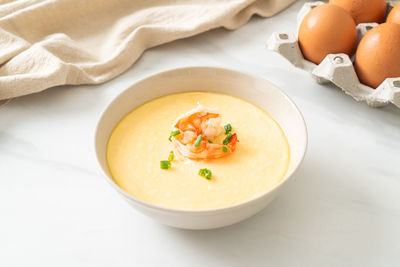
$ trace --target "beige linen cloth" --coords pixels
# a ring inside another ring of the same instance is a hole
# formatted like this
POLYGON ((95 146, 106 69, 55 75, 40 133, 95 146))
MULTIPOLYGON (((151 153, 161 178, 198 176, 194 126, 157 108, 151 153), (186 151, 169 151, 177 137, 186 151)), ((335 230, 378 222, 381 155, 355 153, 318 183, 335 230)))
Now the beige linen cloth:
POLYGON ((7 99, 41 91, 48 88, 60 85, 95 84, 107 81, 127 70, 140 56, 146 49, 181 38, 189 37, 208 30, 219 27, 234 29, 246 23, 254 13, 264 17, 271 16, 288 6, 293 0, 96 0, 0 0, 0 99, 7 99))

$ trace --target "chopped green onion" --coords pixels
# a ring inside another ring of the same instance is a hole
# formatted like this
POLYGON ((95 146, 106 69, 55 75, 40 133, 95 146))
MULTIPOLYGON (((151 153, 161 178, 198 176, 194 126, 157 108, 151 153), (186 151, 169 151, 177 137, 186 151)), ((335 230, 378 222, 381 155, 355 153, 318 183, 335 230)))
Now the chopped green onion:
POLYGON ((203 138, 204 137, 200 134, 197 138, 194 144, 196 147, 199 147, 200 144, 203 138))
POLYGON ((180 130, 179 129, 171 132, 171 136, 175 136, 179 134, 180 134, 180 130))
POLYGON ((228 134, 232 129, 232 128, 231 124, 228 124, 224 126, 225 132, 225 134, 228 134))
POLYGON ((199 175, 204 177, 209 180, 211 179, 212 174, 210 170, 206 168, 201 169, 199 171, 199 175))
POLYGON ((171 162, 168 160, 162 160, 161 162, 160 160, 160 165, 161 169, 169 169, 171 166, 171 162))
POLYGON ((214 143, 210 140, 208 140, 208 143, 214 143))
POLYGON ((175 130, 171 132, 169 137, 169 141, 172 141, 172 137, 177 135, 180 134, 180 130, 178 129, 179 130, 175 130))
POLYGON ((168 158, 168 161, 172 161, 174 158, 174 152, 172 151, 171 150, 168 158))
POLYGON ((228 152, 228 150, 226 146, 223 146, 222 149, 223 152, 226 153, 228 152))
POLYGON ((229 144, 230 140, 232 136, 232 135, 230 132, 224 140, 223 141, 224 146, 225 145, 229 144))

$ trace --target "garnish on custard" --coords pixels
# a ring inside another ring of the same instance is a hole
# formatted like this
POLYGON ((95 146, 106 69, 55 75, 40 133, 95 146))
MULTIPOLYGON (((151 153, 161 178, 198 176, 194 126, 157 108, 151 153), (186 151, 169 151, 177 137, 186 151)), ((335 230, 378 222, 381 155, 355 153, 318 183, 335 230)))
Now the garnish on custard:
POLYGON ((168 160, 162 160, 161 162, 160 160, 160 165, 161 169, 169 169, 171 166, 171 162, 168 160))
POLYGON ((231 137, 232 139, 232 135, 230 132, 224 140, 223 141, 224 146, 225 145, 229 144, 231 137))
POLYGON ((225 134, 228 134, 232 129, 231 123, 230 125, 228 122, 228 124, 224 126, 225 132, 225 134))
POLYGON ((171 150, 168 158, 168 161, 170 161, 174 160, 174 152, 172 151, 171 150))
POLYGON ((217 108, 210 108, 199 105, 199 106, 178 117, 173 126, 173 128, 179 130, 179 134, 173 136, 172 141, 177 150, 184 156, 190 159, 214 159, 228 156, 234 152, 238 141, 236 133, 231 133, 232 129, 231 123, 221 127, 221 117, 217 108), (224 132, 224 128, 227 135, 222 144, 213 143, 211 140, 215 140, 217 136, 224 132))
POLYGON ((176 135, 180 134, 180 130, 178 129, 179 130, 172 131, 171 134, 172 136, 176 136, 176 135))
POLYGON ((169 141, 172 141, 172 137, 176 136, 180 134, 180 130, 178 129, 179 130, 175 130, 171 132, 169 137, 169 141))
POLYGON ((196 147, 199 147, 201 142, 203 138, 204 137, 200 134, 201 135, 198 135, 196 140, 194 144, 196 147))
POLYGON ((210 180, 212 176, 212 172, 208 169, 206 168, 201 169, 199 171, 199 175, 204 177, 209 180, 210 180))

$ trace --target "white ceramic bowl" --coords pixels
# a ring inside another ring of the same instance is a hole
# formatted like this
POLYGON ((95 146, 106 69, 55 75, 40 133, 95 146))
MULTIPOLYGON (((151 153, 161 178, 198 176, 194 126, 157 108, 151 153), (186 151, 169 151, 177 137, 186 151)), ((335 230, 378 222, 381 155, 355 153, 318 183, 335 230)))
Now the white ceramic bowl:
POLYGON ((261 78, 237 71, 211 67, 189 67, 166 71, 146 78, 134 84, 115 98, 106 109, 102 115, 97 127, 95 139, 95 147, 98 161, 112 187, 127 201, 139 211, 163 224, 175 227, 189 229, 208 229, 221 227, 233 224, 243 220, 257 213, 272 201, 300 165, 305 155, 307 144, 307 132, 305 122, 300 112, 296 106, 283 92, 267 81, 261 78), (216 209, 198 210, 185 210, 168 208, 146 202, 131 195, 123 190, 112 180, 106 160, 106 147, 111 132, 118 122, 130 111, 146 102, 164 95, 192 91, 201 91, 225 93, 245 99, 257 105, 265 110, 279 123, 286 135, 290 144, 291 158, 287 174, 281 181, 267 192, 240 203, 216 209))

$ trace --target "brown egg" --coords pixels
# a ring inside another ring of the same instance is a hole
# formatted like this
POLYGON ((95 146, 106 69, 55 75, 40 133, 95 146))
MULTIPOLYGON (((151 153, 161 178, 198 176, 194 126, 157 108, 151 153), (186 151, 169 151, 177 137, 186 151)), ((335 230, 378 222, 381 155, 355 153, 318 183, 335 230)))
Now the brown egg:
POLYGON ((380 23, 383 22, 386 14, 387 5, 386 0, 330 0, 329 3, 336 5, 341 7, 351 14, 357 24, 361 23, 374 22, 380 23))
POLYGON ((378 87, 386 78, 392 77, 400 77, 400 24, 392 23, 383 23, 370 30, 362 39, 359 45, 356 53, 355 64, 357 75, 362 83, 374 88, 378 87))
POLYGON ((337 6, 329 4, 323 4, 323 5, 313 8, 304 18, 300 25, 298 37, 300 47, 305 58, 317 64, 319 64, 328 54, 345 53, 351 56, 354 52, 357 40, 357 34, 355 22, 349 14, 343 9, 337 6))
POLYGON ((390 12, 388 16, 386 21, 400 24, 400 3, 398 3, 390 12))

